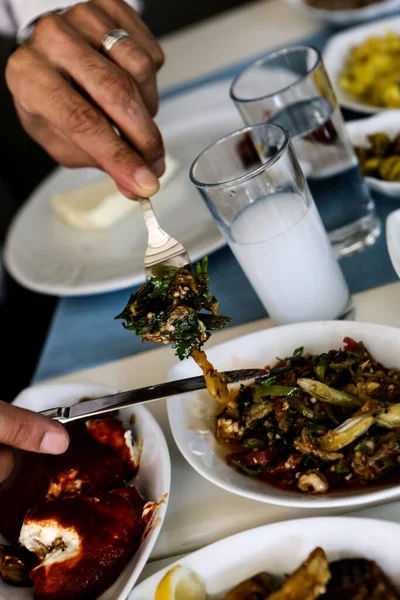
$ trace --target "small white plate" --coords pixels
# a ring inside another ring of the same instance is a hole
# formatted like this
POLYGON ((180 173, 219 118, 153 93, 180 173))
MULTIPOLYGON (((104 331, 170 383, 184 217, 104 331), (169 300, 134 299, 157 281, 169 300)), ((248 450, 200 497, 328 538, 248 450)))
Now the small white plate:
MULTIPOLYGON (((118 415, 126 428, 130 427, 130 417, 135 414, 134 437, 143 441, 140 463, 138 472, 134 479, 135 484, 146 500, 161 501, 160 505, 156 514, 156 519, 148 531, 140 547, 130 560, 117 580, 109 589, 100 596, 98 600, 124 600, 137 580, 148 559, 160 532, 166 513, 170 489, 171 471, 169 453, 165 438, 158 424, 152 415, 143 407, 139 406, 134 408, 121 410, 118 415)), ((115 392, 115 390, 95 385, 75 384, 51 385, 35 386, 25 390, 15 399, 14 404, 35 411, 43 410, 58 406, 67 406, 77 402, 83 397, 97 397, 115 392)), ((0 600, 33 600, 33 588, 15 588, 0 581, 0 600)))
POLYGON ((386 226, 386 233, 388 252, 394 269, 400 278, 400 209, 393 212, 387 217, 386 226))
POLYGON ((345 558, 364 558, 376 561, 396 587, 400 587, 400 569, 398 561, 398 553, 400 549, 400 525, 371 519, 328 517, 323 518, 302 519, 267 525, 238 534, 215 543, 189 555, 152 576, 139 585, 130 594, 128 600, 153 600, 158 583, 168 570, 179 564, 193 570, 205 580, 207 588, 207 593, 213 596, 227 591, 245 579, 263 571, 278 575, 284 575, 294 571, 315 547, 323 547, 330 561, 345 558))
MULTIPOLYGON (((309 495, 298 492, 282 490, 258 479, 241 474, 225 463, 224 448, 215 440, 215 424, 216 402, 204 391, 174 397, 167 400, 168 414, 173 436, 182 454, 193 468, 209 481, 230 492, 255 500, 276 505, 303 508, 316 508, 350 507, 400 497, 400 484, 379 488, 366 486, 363 490, 328 493, 324 495, 309 495)), ((220 371, 231 369, 260 367, 277 362, 275 356, 290 356, 295 348, 303 346, 307 352, 320 353, 343 346, 343 338, 347 336, 364 342, 373 355, 386 366, 400 368, 400 336, 397 328, 367 323, 344 321, 328 321, 296 324, 272 328, 241 337, 213 347, 207 351, 210 361, 220 371)), ((198 375, 199 369, 192 359, 176 365, 170 369, 168 376, 170 380, 198 375)))
MULTIPOLYGON (((101 293, 126 288, 144 281, 143 261, 147 240, 147 235, 140 210, 135 210, 121 222, 108 230, 88 231, 76 230, 63 223, 54 213, 50 205, 53 194, 79 187, 105 175, 94 169, 69 170, 61 168, 44 182, 21 209, 13 222, 7 237, 4 254, 5 265, 13 277, 23 286, 42 293, 65 296, 101 293)), ((157 120, 163 134, 167 151, 180 162, 180 170, 159 194, 154 197, 153 203, 162 227, 181 242, 188 250, 193 261, 223 246, 225 242, 215 222, 189 178, 188 174, 191 163, 202 150, 213 141, 241 126, 241 120, 229 96, 229 82, 222 82, 191 91, 163 103, 157 120)))
MULTIPOLYGON (((385 111, 371 117, 363 119, 355 120, 346 123, 346 128, 353 146, 364 146, 368 148, 370 145, 367 139, 368 135, 376 133, 386 133, 392 139, 396 137, 400 132, 400 110, 394 110, 392 111, 385 111)), ((379 192, 391 197, 400 199, 400 182, 393 182, 383 181, 376 178, 367 176, 365 179, 372 190, 379 192)))
POLYGON ((387 19, 378 21, 371 24, 363 25, 358 26, 337 34, 330 39, 327 44, 323 53, 323 57, 326 68, 335 90, 339 102, 341 106, 354 111, 369 114, 373 114, 387 109, 380 107, 375 107, 359 102, 353 97, 341 88, 339 84, 339 79, 346 63, 350 52, 353 47, 362 44, 365 40, 371 36, 377 36, 382 37, 390 30, 400 35, 400 17, 392 17, 387 19))
POLYGON ((337 10, 333 11, 310 6, 303 0, 285 0, 293 6, 314 20, 328 24, 339 26, 346 26, 383 17, 396 9, 400 7, 400 0, 384 0, 375 4, 370 5, 363 8, 347 10, 337 10))

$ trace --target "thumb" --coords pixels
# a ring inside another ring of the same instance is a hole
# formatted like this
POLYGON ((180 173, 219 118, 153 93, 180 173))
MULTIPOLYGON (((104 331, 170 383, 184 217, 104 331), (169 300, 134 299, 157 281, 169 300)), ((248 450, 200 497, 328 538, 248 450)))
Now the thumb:
POLYGON ((68 448, 69 442, 69 437, 67 431, 58 423, 42 415, 0 401, 0 443, 27 451, 51 454, 62 454, 68 448))

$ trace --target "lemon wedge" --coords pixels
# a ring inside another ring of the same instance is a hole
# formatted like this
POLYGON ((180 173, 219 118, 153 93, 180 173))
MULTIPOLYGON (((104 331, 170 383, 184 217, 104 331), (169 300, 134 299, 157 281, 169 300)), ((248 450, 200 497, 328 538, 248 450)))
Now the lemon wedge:
POLYGON ((207 597, 205 583, 196 573, 178 564, 177 566, 168 571, 161 580, 157 587, 154 600, 206 600, 207 597))

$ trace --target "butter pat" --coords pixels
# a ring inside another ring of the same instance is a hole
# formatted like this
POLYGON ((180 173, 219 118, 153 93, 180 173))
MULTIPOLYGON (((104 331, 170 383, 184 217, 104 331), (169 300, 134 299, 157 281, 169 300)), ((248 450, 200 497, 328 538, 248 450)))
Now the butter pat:
MULTIPOLYGON (((128 199, 120 193, 114 181, 107 176, 99 180, 74 190, 57 195, 52 198, 52 208, 56 214, 63 222, 72 227, 83 230, 93 230, 110 228, 133 211, 139 209, 139 204, 135 201, 128 199)), ((166 171, 160 179, 160 189, 164 189, 168 183, 172 180, 179 168, 179 164, 172 156, 166 155, 166 171)))
POLYGON ((107 228, 112 226, 119 221, 138 206, 134 201, 129 200, 120 193, 114 181, 110 178, 104 178, 95 182, 69 192, 55 196, 52 201, 52 208, 61 220, 72 227, 84 230, 91 230, 107 228))

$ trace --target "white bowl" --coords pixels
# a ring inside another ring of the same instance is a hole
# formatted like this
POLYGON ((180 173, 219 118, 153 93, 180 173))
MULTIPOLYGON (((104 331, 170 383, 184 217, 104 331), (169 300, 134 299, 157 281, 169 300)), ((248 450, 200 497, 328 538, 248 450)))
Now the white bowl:
POLYGON ((305 0, 285 0, 290 4, 314 20, 324 23, 339 26, 345 26, 379 18, 385 16, 400 6, 399 0, 386 0, 363 8, 348 10, 338 10, 332 11, 313 7, 306 4, 305 0))
MULTIPOLYGON (((352 121, 346 124, 347 131, 353 146, 364 146, 368 148, 370 145, 367 139, 368 135, 376 133, 385 133, 392 139, 396 137, 400 132, 400 110, 394 110, 390 111, 385 111, 371 117, 352 121)), ((375 191, 382 193, 395 198, 400 198, 400 182, 392 182, 384 181, 369 176, 365 178, 370 188, 375 191)))
POLYGON ((361 44, 367 40, 370 36, 377 36, 382 37, 390 30, 400 35, 400 17, 392 17, 387 19, 378 21, 371 24, 363 25, 349 29, 334 36, 329 40, 323 53, 323 57, 326 68, 331 80, 339 102, 341 106, 354 111, 369 114, 373 114, 385 110, 389 110, 382 107, 374 107, 358 101, 339 86, 339 79, 347 61, 352 48, 361 44))
MULTIPOLYGON (((400 496, 400 484, 384 488, 367 488, 357 491, 327 493, 326 495, 309 495, 298 492, 281 490, 258 479, 244 475, 227 465, 224 459, 221 446, 214 436, 216 404, 205 391, 170 398, 167 402, 169 419, 174 438, 182 454, 195 470, 209 481, 230 492, 259 501, 284 506, 322 508, 358 506, 375 501, 381 501, 400 496)), ((207 351, 209 358, 218 370, 259 367, 276 362, 276 356, 290 356, 295 348, 302 346, 311 353, 320 353, 343 346, 343 338, 347 336, 363 341, 374 356, 386 366, 400 368, 400 331, 396 328, 365 323, 342 321, 303 323, 269 329, 244 336, 214 347, 207 351)), ((169 380, 187 377, 198 374, 198 368, 194 361, 187 361, 174 366, 169 373, 169 380)))
MULTIPOLYGON (((138 473, 133 481, 146 500, 161 501, 155 519, 146 533, 140 547, 132 557, 115 583, 99 597, 99 600, 124 600, 137 580, 148 559, 157 539, 165 517, 170 489, 171 470, 168 448, 162 431, 155 419, 144 407, 139 406, 134 408, 121 410, 118 415, 126 428, 131 427, 130 422, 131 415, 135 415, 135 423, 133 429, 135 439, 143 439, 143 445, 138 473)), ((112 389, 93 385, 77 384, 62 384, 37 386, 25 390, 13 401, 16 405, 33 410, 39 411, 62 405, 67 406, 76 402, 83 397, 96 397, 116 392, 112 389)), ((15 588, 0 582, 0 600, 33 600, 33 588, 15 588)))
POLYGON ((386 235, 388 252, 394 269, 400 279, 400 209, 393 212, 387 217, 386 224, 386 235))
POLYGON ((400 587, 400 570, 398 560, 400 549, 400 528, 398 524, 369 519, 328 517, 322 518, 302 519, 272 524, 246 531, 217 542, 189 555, 147 579, 134 589, 129 596, 129 600, 151 600, 154 596, 158 583, 168 570, 178 563, 193 570, 205 580, 208 594, 213 596, 225 592, 245 579, 263 571, 278 575, 284 575, 295 570, 311 551, 320 546, 326 551, 329 560, 358 557, 369 559, 376 561, 396 587, 400 587))

